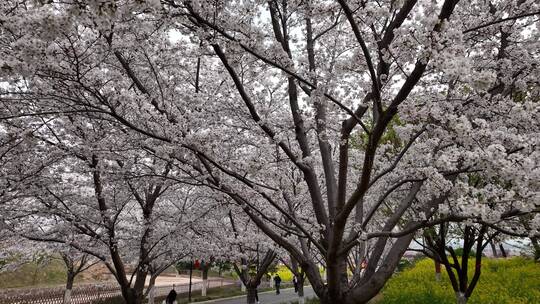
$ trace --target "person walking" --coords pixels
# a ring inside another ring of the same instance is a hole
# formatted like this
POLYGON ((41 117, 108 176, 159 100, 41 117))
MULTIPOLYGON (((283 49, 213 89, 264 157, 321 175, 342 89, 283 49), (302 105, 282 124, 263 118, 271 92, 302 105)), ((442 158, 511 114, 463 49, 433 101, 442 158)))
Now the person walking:
POLYGON ((170 291, 165 300, 165 304, 176 304, 177 292, 175 291, 175 287, 173 284, 173 289, 170 291))
POLYGON ((296 276, 293 276, 293 280, 294 292, 297 293, 298 291, 298 281, 296 276))
POLYGON ((274 280, 276 291, 276 295, 279 295, 280 293, 280 287, 281 279, 279 275, 277 273, 275 277, 274 276, 274 280))

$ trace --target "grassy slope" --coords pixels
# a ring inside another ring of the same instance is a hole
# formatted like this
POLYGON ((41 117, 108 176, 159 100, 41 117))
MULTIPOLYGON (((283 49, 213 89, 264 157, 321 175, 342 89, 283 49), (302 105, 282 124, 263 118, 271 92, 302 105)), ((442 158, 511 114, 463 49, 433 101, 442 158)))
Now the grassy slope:
MULTIPOLYGON (((22 265, 14 271, 8 272, 0 272, 0 289, 12 288, 49 287, 63 286, 66 282, 66 269, 64 263, 58 256, 49 260, 47 264, 40 266, 33 262, 22 265)), ((109 280, 109 275, 104 266, 99 265, 91 267, 91 269, 79 274, 75 279, 75 283, 90 283, 103 282, 109 280)))
POLYGON ((0 289, 7 288, 12 288, 32 286, 48 286, 64 284, 66 279, 65 267, 62 261, 53 258, 47 265, 40 267, 33 263, 23 264, 17 271, 0 273, 0 289))
MULTIPOLYGON (((515 258, 506 260, 494 259, 484 259, 482 263, 482 272, 480 280, 468 303, 500 304, 540 303, 540 265, 535 263, 531 260, 520 258, 515 258)), ((383 299, 379 304, 391 304, 398 303, 402 304, 413 303, 417 304, 440 303, 455 303, 454 293, 447 275, 443 269, 442 281, 437 283, 434 279, 434 265, 432 260, 424 259, 416 263, 414 267, 397 275, 389 281, 383 290, 383 299)), ((471 261, 469 268, 473 267, 471 261)))

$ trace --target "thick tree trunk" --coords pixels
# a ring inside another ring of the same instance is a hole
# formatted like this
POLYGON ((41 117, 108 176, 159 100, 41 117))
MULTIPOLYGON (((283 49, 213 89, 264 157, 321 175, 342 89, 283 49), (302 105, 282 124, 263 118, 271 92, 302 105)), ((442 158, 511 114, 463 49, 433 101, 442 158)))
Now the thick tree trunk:
POLYGON ((348 287, 347 266, 347 261, 345 257, 338 257, 331 262, 327 260, 327 276, 328 296, 336 301, 343 301, 344 299, 342 298, 344 290, 348 287))
POLYGON ((128 288, 124 287, 122 289, 122 295, 126 304, 142 304, 143 302, 143 294, 141 291, 137 291, 135 288, 127 287, 128 288))
POLYGON ((304 276, 302 275, 297 278, 298 282, 298 302, 299 304, 303 304, 305 303, 304 294, 304 276))
POLYGON ((456 292, 456 303, 459 304, 466 304, 467 302, 468 298, 466 297, 464 292, 456 292))
POLYGON ((257 302, 256 300, 257 288, 252 287, 248 287, 247 290, 247 304, 256 304, 257 302))
POLYGON ((349 304, 345 302, 346 301, 342 299, 340 300, 333 299, 330 297, 327 297, 320 299, 320 304, 349 304))

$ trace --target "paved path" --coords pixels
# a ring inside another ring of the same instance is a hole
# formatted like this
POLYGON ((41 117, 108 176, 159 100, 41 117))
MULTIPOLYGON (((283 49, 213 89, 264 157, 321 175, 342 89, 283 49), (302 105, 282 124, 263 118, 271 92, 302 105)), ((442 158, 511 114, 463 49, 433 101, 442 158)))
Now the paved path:
MULTIPOLYGON (((282 289, 280 295, 276 295, 274 291, 259 293, 259 300, 260 304, 274 304, 289 303, 298 299, 296 292, 295 294, 293 288, 289 288, 285 289, 282 289)), ((232 298, 220 300, 215 300, 204 302, 200 302, 201 304, 205 303, 226 304, 242 304, 246 303, 246 296, 240 296, 232 298)), ((309 286, 304 286, 304 293, 306 298, 313 297, 315 296, 313 289, 309 286)))

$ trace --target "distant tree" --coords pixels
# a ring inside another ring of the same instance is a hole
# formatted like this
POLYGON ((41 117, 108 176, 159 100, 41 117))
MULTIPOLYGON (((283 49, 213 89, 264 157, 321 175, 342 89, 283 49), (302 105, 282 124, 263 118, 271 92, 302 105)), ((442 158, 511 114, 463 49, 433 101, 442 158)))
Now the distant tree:
POLYGON ((66 285, 62 304, 71 304, 71 296, 74 282, 76 277, 81 273, 87 270, 98 263, 100 262, 92 256, 86 253, 82 254, 71 248, 69 248, 66 250, 60 251, 60 255, 63 262, 66 267, 66 285))

